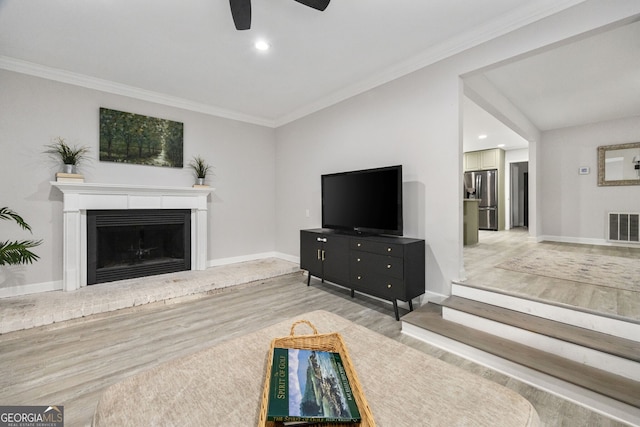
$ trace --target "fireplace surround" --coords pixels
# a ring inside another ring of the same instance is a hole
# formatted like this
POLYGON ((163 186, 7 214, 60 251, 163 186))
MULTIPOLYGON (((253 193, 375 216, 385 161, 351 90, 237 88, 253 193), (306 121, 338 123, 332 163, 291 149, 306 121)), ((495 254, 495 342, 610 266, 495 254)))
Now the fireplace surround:
POLYGON ((205 270, 207 266, 207 199, 213 188, 169 187, 138 185, 80 183, 51 182, 51 185, 63 193, 63 272, 62 289, 66 291, 76 290, 88 284, 87 225, 87 212, 93 210, 109 211, 142 210, 172 210, 181 209, 190 211, 190 241, 189 246, 191 270, 205 270))

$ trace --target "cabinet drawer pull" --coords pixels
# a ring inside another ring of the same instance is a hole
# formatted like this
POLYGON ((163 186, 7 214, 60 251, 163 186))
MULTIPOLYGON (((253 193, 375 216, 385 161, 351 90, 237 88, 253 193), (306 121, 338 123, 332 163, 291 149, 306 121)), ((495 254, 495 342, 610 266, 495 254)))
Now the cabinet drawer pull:
POLYGON ((357 258, 357 262, 360 262, 362 260, 359 258, 357 258))
POLYGON ((321 258, 321 251, 319 248, 317 251, 317 259, 320 260, 321 258))
POLYGON ((325 259, 325 252, 326 251, 322 250, 322 254, 321 258, 323 262, 325 259))
POLYGON ((323 238, 319 237, 317 239, 318 242, 322 242, 326 243, 327 242, 327 238, 323 238))
POLYGON ((361 276, 357 276, 357 280, 361 280, 361 276))
POLYGON ((387 287, 388 289, 392 288, 392 284, 388 284, 387 287))
POLYGON ((390 248, 387 248, 387 251, 390 252, 392 251, 392 248, 388 247, 390 248))
POLYGON ((389 269, 393 266, 390 264, 389 264, 387 265, 387 269, 389 269))
POLYGON ((357 247, 361 247, 361 243, 357 243, 357 247))

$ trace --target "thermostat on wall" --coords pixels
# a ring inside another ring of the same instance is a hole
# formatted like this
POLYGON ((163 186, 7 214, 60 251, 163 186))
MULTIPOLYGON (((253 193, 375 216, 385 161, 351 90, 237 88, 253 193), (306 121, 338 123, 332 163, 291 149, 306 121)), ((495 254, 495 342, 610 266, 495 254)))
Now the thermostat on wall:
POLYGON ((581 175, 585 175, 590 173, 590 168, 588 167, 580 167, 579 170, 579 174, 581 175))

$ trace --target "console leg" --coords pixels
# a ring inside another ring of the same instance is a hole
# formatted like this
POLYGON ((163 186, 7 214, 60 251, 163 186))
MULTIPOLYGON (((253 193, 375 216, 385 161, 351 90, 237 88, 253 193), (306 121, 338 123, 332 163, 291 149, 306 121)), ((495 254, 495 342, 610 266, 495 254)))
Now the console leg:
POLYGON ((353 290, 352 288, 350 293, 352 298, 354 298, 355 293, 354 288, 353 290))
POLYGON ((307 286, 310 286, 311 275, 310 272, 308 273, 307 286))
POLYGON ((397 300, 395 299, 394 298, 393 302, 395 317, 398 322, 399 320, 399 316, 397 300))
POLYGON ((410 311, 413 311, 412 299, 408 299, 410 300, 408 302, 410 311))

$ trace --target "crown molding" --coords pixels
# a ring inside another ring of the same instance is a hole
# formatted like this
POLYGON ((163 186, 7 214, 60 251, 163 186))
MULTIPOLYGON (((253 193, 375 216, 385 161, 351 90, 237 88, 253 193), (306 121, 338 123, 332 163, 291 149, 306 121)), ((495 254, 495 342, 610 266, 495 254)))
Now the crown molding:
POLYGON ((357 83, 335 92, 280 117, 274 120, 250 115, 157 92, 147 90, 110 81, 0 55, 0 69, 8 70, 87 88, 210 115, 272 128, 276 128, 316 112, 413 72, 456 54, 508 33, 529 24, 581 3, 586 0, 549 0, 544 6, 534 5, 516 10, 486 24, 437 45, 406 61, 396 64, 357 83))
POLYGON ((450 39, 431 48, 412 58, 394 65, 370 77, 305 106, 281 117, 275 121, 276 128, 323 109, 354 96, 409 74, 425 67, 501 36, 581 3, 587 0, 558 0, 550 2, 544 6, 531 6, 514 11, 484 25, 450 39))
POLYGON ((196 102, 186 99, 122 84, 81 74, 42 65, 10 57, 0 55, 0 69, 11 71, 73 85, 117 95, 129 97, 168 106, 234 120, 272 128, 276 126, 274 121, 259 117, 244 114, 214 106, 196 102))

